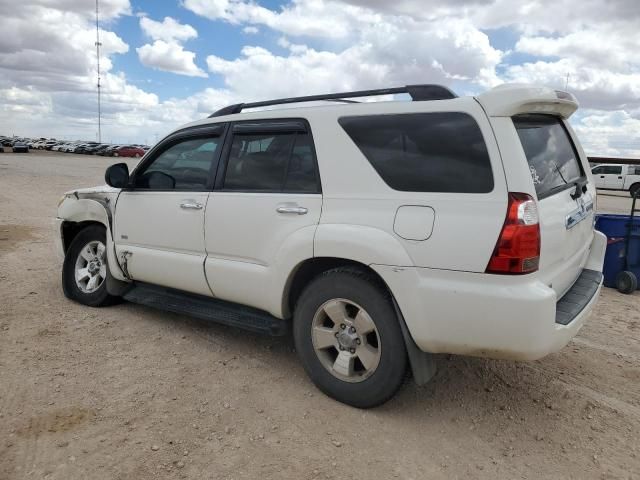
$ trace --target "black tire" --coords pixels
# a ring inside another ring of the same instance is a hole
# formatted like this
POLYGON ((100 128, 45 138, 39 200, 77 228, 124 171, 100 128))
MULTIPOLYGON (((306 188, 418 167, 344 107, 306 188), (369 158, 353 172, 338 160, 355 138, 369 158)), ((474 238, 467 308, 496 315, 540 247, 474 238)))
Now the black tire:
POLYGON ((638 195, 639 198, 640 196, 640 187, 640 183, 636 183, 631 185, 629 190, 631 197, 638 195))
POLYGON ((357 268, 345 267, 327 271, 315 279, 306 287, 295 306, 293 330, 295 345, 306 373, 321 391, 339 401, 358 408, 371 408, 384 403, 394 395, 403 383, 407 367, 407 354, 403 337, 397 316, 390 295, 384 286, 372 275, 357 268), (363 380, 352 383, 338 378, 324 366, 314 348, 311 334, 314 316, 321 306, 333 299, 343 299, 355 303, 364 309, 375 325, 380 348, 379 361, 373 372, 363 380))
POLYGON ((616 285, 617 289, 620 293, 627 294, 631 294, 637 289, 638 285, 638 281, 636 276, 633 272, 629 271, 622 271, 617 274, 616 279, 616 285))
MULTIPOLYGON (((108 294, 106 287, 106 278, 104 278, 100 286, 96 291, 89 293, 83 292, 77 284, 75 278, 75 271, 76 263, 82 249, 91 242, 96 241, 101 241, 106 247, 106 231, 104 227, 96 225, 92 225, 81 230, 73 240, 66 253, 63 265, 62 274, 62 283, 64 292, 67 297, 82 304, 93 307, 98 307, 111 305, 120 301, 119 297, 115 297, 108 294)), ((107 275, 109 275, 108 270, 108 266, 106 266, 107 275)), ((106 254, 104 261, 106 264, 106 254)))

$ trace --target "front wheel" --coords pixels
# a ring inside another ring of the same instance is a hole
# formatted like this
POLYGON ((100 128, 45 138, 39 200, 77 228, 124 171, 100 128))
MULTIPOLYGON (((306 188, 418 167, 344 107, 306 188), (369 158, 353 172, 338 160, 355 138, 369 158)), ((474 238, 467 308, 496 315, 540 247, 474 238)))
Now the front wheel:
POLYGON ((108 272, 106 249, 106 232, 103 226, 92 225, 79 232, 72 242, 65 256, 62 276, 63 288, 66 296, 82 304, 95 307, 103 306, 114 303, 118 298, 108 294, 106 287, 106 280, 108 272))
POLYGON ((369 408, 382 404, 391 398, 402 385, 407 365, 407 355, 403 337, 389 293, 371 276, 363 271, 351 268, 338 268, 324 273, 309 284, 302 294, 295 308, 293 329, 295 344, 305 370, 317 387, 326 394, 344 403, 360 408, 369 408))
POLYGON ((636 183, 632 185, 631 186, 629 190, 631 197, 636 197, 636 196, 640 197, 640 183, 636 183))

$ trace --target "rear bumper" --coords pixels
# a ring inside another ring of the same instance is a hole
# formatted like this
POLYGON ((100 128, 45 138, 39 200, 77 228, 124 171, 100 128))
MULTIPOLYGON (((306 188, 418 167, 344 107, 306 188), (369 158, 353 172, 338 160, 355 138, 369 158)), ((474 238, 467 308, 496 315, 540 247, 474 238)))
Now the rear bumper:
MULTIPOLYGON (((569 322, 560 312, 567 313, 569 297, 559 302, 554 290, 539 280, 536 274, 521 276, 509 276, 428 269, 372 265, 390 287, 398 303, 414 341, 421 350, 434 353, 449 353, 521 360, 538 359, 563 348, 578 332, 592 312, 602 286, 601 274, 593 288, 580 299, 580 307, 571 309, 569 322), (561 318, 566 324, 558 323, 561 318)), ((595 232, 585 269, 600 274, 606 246, 606 237, 599 232, 595 232)), ((572 297, 574 305, 577 299, 572 297)))

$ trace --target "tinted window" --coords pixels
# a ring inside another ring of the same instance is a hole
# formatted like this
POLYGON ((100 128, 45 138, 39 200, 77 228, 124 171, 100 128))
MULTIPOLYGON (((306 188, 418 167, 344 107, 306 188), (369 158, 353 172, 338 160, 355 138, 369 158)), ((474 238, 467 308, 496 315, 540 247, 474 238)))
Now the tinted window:
POLYGON ((212 138, 204 138, 184 140, 166 149, 157 157, 140 173, 136 175, 135 184, 136 188, 188 190, 205 190, 213 160, 220 141, 218 137, 212 138))
POLYGON ((319 191, 313 150, 310 135, 306 133, 261 133, 259 134, 234 134, 223 186, 226 189, 248 191, 262 191, 314 193, 319 191))
POLYGON ((640 166, 631 166, 630 169, 629 174, 631 174, 640 175, 640 166))
POLYGON ((456 112, 426 113, 345 117, 339 120, 340 124, 385 182, 392 188, 399 191, 486 193, 493 189, 493 177, 488 153, 480 130, 474 119, 467 114, 456 112))
POLYGON ((606 166, 602 166, 598 167, 598 172, 595 173, 604 174, 612 174, 621 175, 622 171, 622 166, 612 166, 604 165, 606 166))
POLYGON ((514 117, 513 121, 525 153, 538 197, 548 195, 558 188, 576 181, 583 175, 577 154, 560 119, 549 115, 523 115, 514 117))

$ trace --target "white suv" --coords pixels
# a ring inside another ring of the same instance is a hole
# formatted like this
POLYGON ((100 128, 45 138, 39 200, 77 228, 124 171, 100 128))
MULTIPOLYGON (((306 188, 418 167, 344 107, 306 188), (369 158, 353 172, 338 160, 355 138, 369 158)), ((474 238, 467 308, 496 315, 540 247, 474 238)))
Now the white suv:
POLYGON ((276 335, 292 326, 295 344, 305 370, 322 392, 356 407, 372 407, 389 399, 401 385, 408 363, 420 384, 434 376, 434 352, 524 360, 537 359, 564 347, 583 325, 599 295, 606 238, 593 227, 595 190, 585 154, 566 119, 578 108, 575 98, 566 92, 531 86, 503 86, 474 97, 458 97, 443 86, 421 85, 398 88, 294 98, 228 106, 210 117, 175 130, 150 150, 130 175, 125 163, 113 165, 106 171, 107 186, 69 192, 60 200, 58 219, 64 259, 63 284, 65 295, 86 305, 102 306, 122 297, 130 301, 276 335), (242 112, 251 108, 319 100, 339 102, 323 106, 242 112), (355 97, 407 93, 413 101, 355 102, 355 97))

